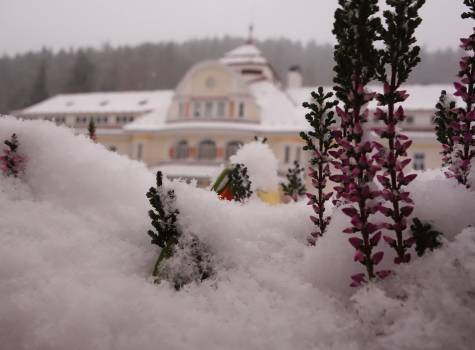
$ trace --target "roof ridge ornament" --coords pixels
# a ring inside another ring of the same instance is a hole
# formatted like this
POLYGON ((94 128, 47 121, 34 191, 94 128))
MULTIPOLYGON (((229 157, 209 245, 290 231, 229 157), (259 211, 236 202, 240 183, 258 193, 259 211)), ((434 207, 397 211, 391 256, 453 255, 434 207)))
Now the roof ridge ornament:
POLYGON ((249 32, 247 42, 247 44, 251 45, 254 44, 253 32, 254 30, 254 25, 251 23, 249 26, 249 32))

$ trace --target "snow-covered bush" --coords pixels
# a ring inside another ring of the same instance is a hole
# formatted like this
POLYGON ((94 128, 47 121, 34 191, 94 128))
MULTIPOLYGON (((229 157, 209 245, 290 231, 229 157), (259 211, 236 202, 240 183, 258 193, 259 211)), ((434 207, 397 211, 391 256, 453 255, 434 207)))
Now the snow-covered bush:
POLYGON ((236 154, 230 157, 230 163, 235 164, 242 164, 247 168, 247 172, 251 183, 251 189, 255 194, 259 191, 276 191, 279 183, 277 170, 278 168, 278 160, 267 143, 259 141, 253 141, 240 147, 236 154))

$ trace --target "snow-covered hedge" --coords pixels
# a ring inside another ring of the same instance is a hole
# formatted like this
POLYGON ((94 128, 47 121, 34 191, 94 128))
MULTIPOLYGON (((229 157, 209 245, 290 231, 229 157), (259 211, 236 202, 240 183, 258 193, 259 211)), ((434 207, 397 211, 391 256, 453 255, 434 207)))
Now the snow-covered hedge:
POLYGON ((42 121, 19 121, 12 118, 0 118, 0 141, 16 133, 20 142, 19 152, 26 157, 24 173, 18 178, 0 176, 0 345, 6 349, 349 349, 468 349, 475 340, 475 230, 466 226, 475 224, 475 194, 447 179, 438 170, 421 174, 410 187, 416 204, 415 215, 447 234, 442 248, 397 268, 396 275, 382 282, 357 289, 348 288, 348 276, 358 267, 352 260, 352 248, 341 231, 349 218, 336 211, 327 233, 315 247, 307 247, 306 239, 313 226, 308 217, 313 211, 303 202, 269 206, 255 198, 246 204, 218 200, 215 193, 180 182, 166 183, 175 190, 181 228, 195 235, 213 250, 216 275, 200 284, 189 284, 178 292, 165 282, 156 285, 148 278, 158 253, 146 233, 149 227, 147 189, 154 184, 155 176, 142 164, 117 155, 81 136, 74 136, 70 130, 42 121))

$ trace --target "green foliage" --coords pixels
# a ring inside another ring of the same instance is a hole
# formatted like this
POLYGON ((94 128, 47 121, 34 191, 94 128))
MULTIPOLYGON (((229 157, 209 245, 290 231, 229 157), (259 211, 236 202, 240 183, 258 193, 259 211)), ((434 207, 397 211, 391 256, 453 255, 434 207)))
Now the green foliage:
POLYGON ((88 124, 88 134, 89 138, 95 142, 96 142, 96 128, 95 123, 93 119, 94 118, 90 118, 90 120, 88 124))
POLYGON ((297 201, 298 197, 302 196, 306 193, 306 189, 303 180, 303 176, 304 168, 300 166, 299 161, 294 161, 294 168, 289 168, 286 175, 287 183, 281 183, 282 191, 283 189, 284 194, 290 197, 295 201, 297 201))
POLYGON ((148 235, 152 238, 151 243, 157 245, 162 249, 154 267, 152 275, 158 278, 160 271, 160 264, 163 260, 171 258, 174 251, 174 247, 178 242, 181 233, 178 229, 177 224, 177 218, 179 211, 174 207, 175 199, 175 194, 173 190, 164 191, 163 186, 163 174, 158 170, 156 178, 157 187, 151 187, 146 195, 153 209, 149 211, 149 216, 152 221, 151 223, 155 230, 149 230, 148 235))
POLYGON ((301 131, 300 136, 307 144, 302 148, 306 151, 311 151, 314 156, 317 151, 322 154, 324 154, 330 149, 338 147, 335 143, 332 133, 332 125, 336 124, 335 115, 333 109, 338 103, 338 101, 329 101, 333 96, 333 92, 324 93, 323 87, 318 87, 317 92, 313 91, 311 92, 312 102, 304 102, 302 106, 310 110, 305 117, 312 130, 306 133, 301 131))
POLYGON ((310 126, 311 130, 307 132, 301 132, 300 136, 305 142, 304 150, 310 152, 310 175, 313 185, 317 190, 317 194, 307 194, 310 206, 311 204, 317 216, 311 218, 314 223, 317 227, 316 231, 312 232, 312 237, 308 239, 310 244, 315 244, 317 238, 323 235, 330 221, 330 217, 325 215, 325 204, 332 196, 332 192, 326 193, 325 190, 330 173, 330 150, 338 147, 331 127, 336 123, 334 109, 339 102, 332 100, 333 93, 324 93, 323 87, 319 87, 316 92, 311 92, 312 101, 303 103, 303 106, 309 110, 305 117, 310 126))
POLYGON ((179 210, 175 208, 175 204, 176 198, 173 190, 165 190, 163 186, 163 174, 158 170, 156 177, 157 187, 151 187, 146 195, 153 209, 149 211, 149 216, 152 221, 151 223, 155 230, 149 230, 148 235, 152 238, 151 243, 160 247, 161 251, 154 267, 152 274, 155 283, 160 283, 161 280, 166 280, 170 282, 176 290, 180 289, 186 284, 196 281, 201 281, 214 275, 214 268, 212 263, 211 254, 209 247, 200 241, 197 236, 190 234, 182 234, 177 224, 179 210))
POLYGON ((414 218, 411 227, 413 238, 415 242, 415 248, 417 253, 419 257, 423 255, 428 248, 431 252, 432 250, 439 248, 442 244, 439 239, 444 235, 440 232, 433 230, 430 224, 421 222, 418 218, 414 218))
POLYGON ((464 0, 464 4, 469 8, 469 11, 467 12, 462 13, 462 16, 460 16, 464 19, 467 19, 472 18, 470 19, 475 19, 475 0, 464 0))
POLYGON ((4 175, 9 176, 18 177, 20 173, 25 169, 23 169, 25 158, 17 153, 19 145, 17 134, 13 133, 10 140, 5 140, 4 143, 8 148, 3 150, 3 154, 0 156, 0 170, 4 175))
MULTIPOLYGON (((394 93, 408 79, 409 75, 413 69, 420 61, 420 47, 416 45, 415 31, 422 21, 418 12, 425 2, 425 0, 386 0, 387 4, 393 8, 392 10, 387 10, 382 13, 385 20, 385 26, 379 26, 379 39, 383 41, 384 48, 379 51, 379 63, 377 69, 377 74, 378 78, 381 82, 390 84, 394 93), (390 75, 387 77, 387 67, 390 66, 390 75)), ((393 101, 398 95, 385 94, 382 101, 384 105, 393 101), (390 101, 386 101, 389 97, 390 101)))
POLYGON ((247 167, 242 164, 235 164, 229 173, 229 184, 230 190, 234 200, 239 202, 243 202, 250 197, 253 193, 251 189, 251 182, 249 178, 247 167))
POLYGON ((449 166, 452 162, 451 154, 454 152, 454 143, 453 139, 455 135, 454 130, 450 125, 457 120, 457 114, 454 110, 456 106, 456 103, 454 99, 450 100, 445 90, 443 90, 436 106, 436 111, 434 115, 434 120, 437 139, 443 146, 442 154, 443 156, 443 166, 449 166))
POLYGON ((335 13, 335 19, 333 33, 336 37, 337 43, 334 48, 334 60, 336 64, 334 68, 335 76, 333 81, 336 85, 334 88, 337 98, 343 102, 345 106, 350 104, 349 98, 356 88, 360 85, 365 85, 373 79, 375 72, 378 56, 377 51, 373 44, 376 40, 381 27, 380 19, 375 15, 378 11, 378 0, 338 0, 340 6, 335 13), (358 80, 355 86, 355 76, 358 80))

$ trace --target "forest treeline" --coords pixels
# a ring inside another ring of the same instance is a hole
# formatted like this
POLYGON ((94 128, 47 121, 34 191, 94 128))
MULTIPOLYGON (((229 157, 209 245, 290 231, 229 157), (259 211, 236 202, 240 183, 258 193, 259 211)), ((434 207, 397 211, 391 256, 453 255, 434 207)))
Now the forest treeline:
MULTIPOLYGON (((186 72, 194 63, 207 59, 219 58, 226 52, 244 43, 245 39, 234 37, 209 39, 196 39, 178 43, 173 42, 149 43, 133 46, 116 46, 104 45, 100 48, 71 49, 54 52, 48 49, 11 56, 0 57, 0 113, 5 113, 28 106, 55 94, 68 92, 112 91, 162 89, 173 89, 186 72)), ((297 65, 301 67, 305 85, 331 85, 333 75, 333 47, 329 44, 319 44, 312 42, 305 44, 287 39, 272 39, 255 42, 270 62, 284 82, 287 70, 290 66, 297 65)), ((460 52, 450 49, 433 52, 422 50, 422 61, 412 75, 411 83, 429 84, 434 83, 447 83, 453 81, 460 52)))

